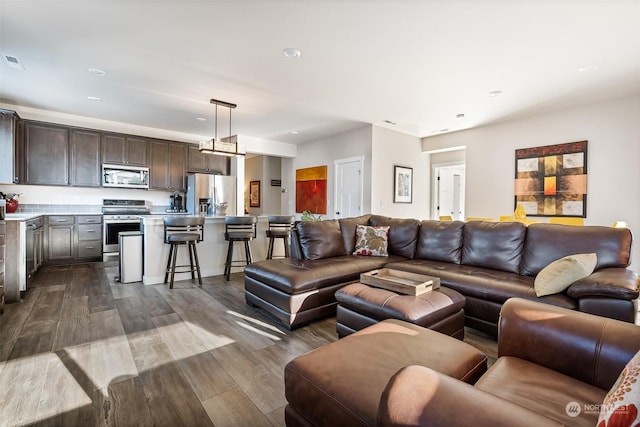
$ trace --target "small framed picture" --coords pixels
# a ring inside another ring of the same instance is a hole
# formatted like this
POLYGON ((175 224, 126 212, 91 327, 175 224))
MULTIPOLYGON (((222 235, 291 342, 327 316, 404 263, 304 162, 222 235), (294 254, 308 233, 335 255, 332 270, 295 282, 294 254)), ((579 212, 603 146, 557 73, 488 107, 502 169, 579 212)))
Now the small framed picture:
POLYGON ((249 206, 252 207, 260 207, 260 181, 250 181, 249 192, 249 206))
POLYGON ((394 166, 394 196, 393 203, 412 203, 413 168, 398 166, 394 166))

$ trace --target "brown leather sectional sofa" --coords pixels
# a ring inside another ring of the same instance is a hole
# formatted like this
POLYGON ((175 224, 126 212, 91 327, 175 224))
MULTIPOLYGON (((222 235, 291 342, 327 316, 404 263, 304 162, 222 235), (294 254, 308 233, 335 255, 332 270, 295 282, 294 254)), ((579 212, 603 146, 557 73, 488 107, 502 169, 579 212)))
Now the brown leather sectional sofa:
POLYGON ((527 226, 517 222, 448 222, 390 218, 376 215, 366 215, 356 218, 297 223, 292 235, 292 258, 260 261, 245 267, 245 296, 248 303, 266 310, 292 329, 315 319, 335 314, 336 305, 335 292, 346 284, 358 281, 361 273, 383 267, 387 267, 440 277, 441 285, 455 290, 466 296, 465 319, 466 326, 496 334, 500 309, 505 301, 514 296, 630 322, 635 322, 639 292, 639 275, 629 269, 632 236, 630 230, 596 226, 578 227, 543 223, 527 226), (597 265, 593 274, 572 284, 565 292, 537 298, 533 285, 536 274, 550 263, 565 256, 580 253, 597 253, 597 265), (351 255, 355 246, 355 229, 358 224, 389 225, 389 257, 368 257, 351 255))

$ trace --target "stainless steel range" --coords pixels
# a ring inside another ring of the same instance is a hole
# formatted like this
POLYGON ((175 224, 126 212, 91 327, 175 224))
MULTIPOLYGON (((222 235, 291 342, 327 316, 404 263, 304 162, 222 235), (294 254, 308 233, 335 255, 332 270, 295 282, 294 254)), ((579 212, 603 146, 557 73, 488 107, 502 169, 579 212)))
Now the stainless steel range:
POLYGON ((103 199, 103 204, 102 208, 103 216, 103 261, 107 261, 113 257, 118 257, 119 249, 119 242, 118 233, 126 231, 139 231, 141 228, 141 222, 138 215, 150 215, 150 207, 145 200, 109 199, 103 199))

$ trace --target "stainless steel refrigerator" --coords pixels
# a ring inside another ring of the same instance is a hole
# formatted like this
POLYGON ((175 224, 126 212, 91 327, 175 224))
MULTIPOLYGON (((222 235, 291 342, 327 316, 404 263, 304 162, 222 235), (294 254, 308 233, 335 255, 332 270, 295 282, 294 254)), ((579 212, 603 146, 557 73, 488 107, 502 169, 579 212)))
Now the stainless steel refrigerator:
POLYGON ((232 176, 201 174, 192 174, 187 177, 186 209, 189 213, 195 215, 213 215, 217 216, 236 215, 236 177, 232 176))

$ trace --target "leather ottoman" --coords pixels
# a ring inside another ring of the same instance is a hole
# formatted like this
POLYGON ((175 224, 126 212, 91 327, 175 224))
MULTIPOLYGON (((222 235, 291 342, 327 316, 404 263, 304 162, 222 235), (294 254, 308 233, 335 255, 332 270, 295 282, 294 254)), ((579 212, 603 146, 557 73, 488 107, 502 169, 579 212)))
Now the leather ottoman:
POLYGON ((448 288, 442 287, 418 296, 403 295, 387 290, 373 287, 360 283, 354 283, 346 286, 337 291, 335 295, 338 302, 336 322, 336 329, 340 338, 386 319, 399 319, 452 336, 461 340, 464 338, 464 315, 465 297, 456 291, 448 288))
POLYGON ((487 357, 470 345, 440 333, 398 320, 390 319, 381 322, 297 358, 288 363, 284 371, 285 393, 288 403, 285 412, 286 426, 374 426, 382 393, 392 376, 407 365, 422 365, 452 377, 472 384, 487 370, 487 357))

